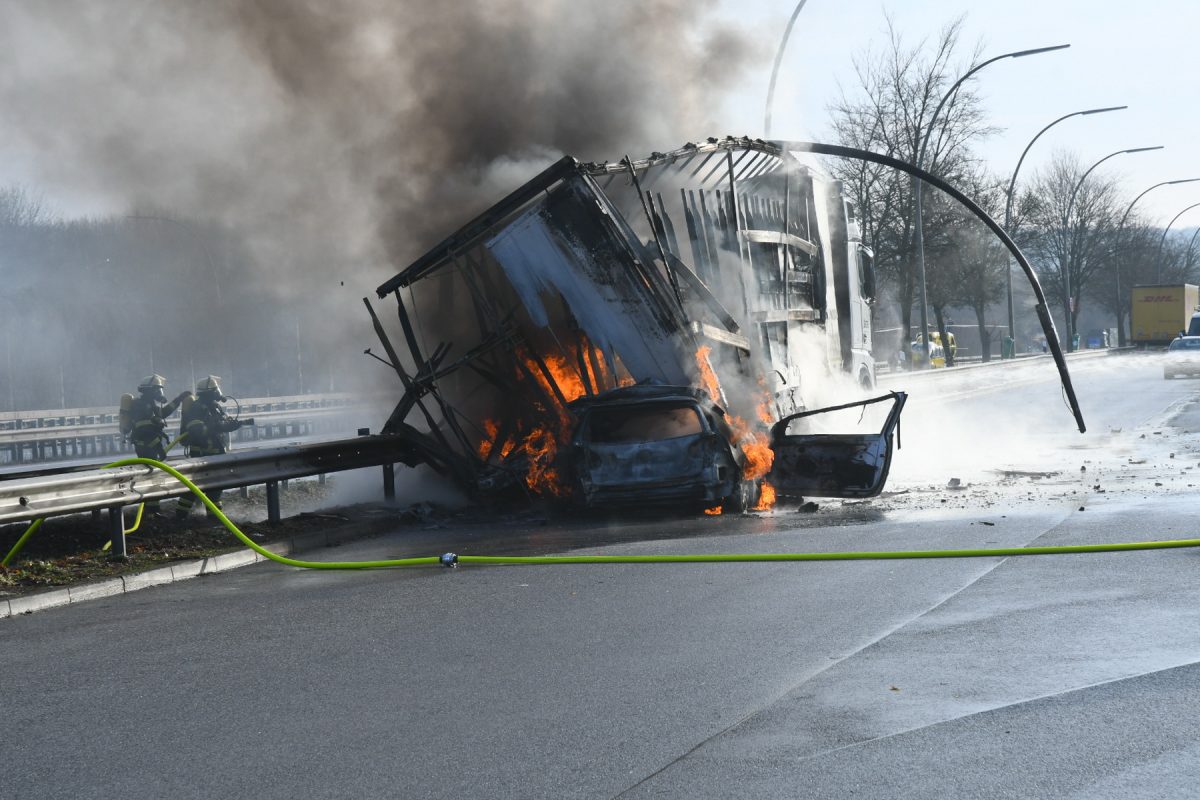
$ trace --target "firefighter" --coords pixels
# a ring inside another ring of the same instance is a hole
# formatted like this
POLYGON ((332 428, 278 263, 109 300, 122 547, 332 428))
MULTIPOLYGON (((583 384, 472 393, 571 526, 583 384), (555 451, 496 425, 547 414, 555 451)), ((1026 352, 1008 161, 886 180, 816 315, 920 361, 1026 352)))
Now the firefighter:
MULTIPOLYGON (((224 399, 218 377, 210 375, 197 383, 195 400, 184 408, 181 424, 181 434, 185 435, 184 442, 189 457, 202 457, 226 453, 226 434, 250 423, 250 420, 240 421, 228 416, 221 404, 224 399)), ((177 517, 187 518, 196 501, 196 495, 189 493, 181 498, 176 510, 177 517)), ((215 505, 220 506, 221 490, 214 490, 208 495, 215 505)))
MULTIPOLYGON (((129 441, 133 444, 138 457, 155 459, 161 461, 166 459, 166 421, 192 392, 186 390, 168 403, 165 399, 165 378, 157 373, 142 379, 138 386, 139 397, 129 399, 127 414, 122 415, 127 420, 129 441)), ((145 509, 151 513, 157 513, 159 508, 158 501, 148 501, 145 509)))

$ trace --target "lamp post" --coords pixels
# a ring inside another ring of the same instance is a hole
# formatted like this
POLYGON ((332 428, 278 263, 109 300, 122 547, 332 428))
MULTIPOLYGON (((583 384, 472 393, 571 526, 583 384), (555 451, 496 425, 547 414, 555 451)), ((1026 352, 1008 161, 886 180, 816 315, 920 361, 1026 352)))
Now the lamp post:
MULTIPOLYGON (((986 60, 971 68, 956 81, 942 98, 930 118, 925 130, 921 131, 916 164, 917 168, 924 168, 926 150, 939 114, 945 105, 956 93, 963 83, 985 67, 999 60, 1029 56, 1069 48, 1069 44, 1058 45, 1005 53, 986 60)), ((922 346, 925 352, 924 365, 929 366, 929 338, 923 227, 922 182, 914 177, 912 183, 915 208, 915 247, 916 251, 922 337, 922 346)))
POLYGON ((1183 214, 1192 209, 1200 206, 1200 203, 1195 203, 1185 208, 1173 217, 1164 230, 1159 243, 1156 256, 1156 283, 1161 283, 1161 274, 1162 252, 1166 237, 1170 229, 1173 225, 1183 214))
MULTIPOLYGON (((1124 226, 1135 204, 1144 196, 1154 189, 1168 185, 1174 185, 1200 181, 1200 177, 1159 182, 1144 190, 1134 198, 1127 207, 1118 225, 1116 236, 1116 250, 1120 250, 1120 241, 1124 226)), ((1123 346, 1125 341, 1123 315, 1121 311, 1122 307, 1120 259, 1118 255, 1115 271, 1116 285, 1115 304, 1114 308, 1118 324, 1118 346, 1123 346)))
POLYGON ((1189 242, 1188 248, 1185 252, 1185 272, 1190 263, 1191 255, 1197 236, 1200 235, 1200 227, 1197 228, 1189 242))
MULTIPOLYGON (((1074 350, 1074 324, 1073 319, 1074 305, 1071 293, 1071 283, 1070 274, 1074 253, 1069 240, 1065 261, 1062 270, 1065 310, 1066 318, 1064 328, 1066 339, 1066 348, 1068 352, 1074 350)), ((1063 219, 1063 230, 1065 235, 1070 225, 1070 219, 1076 196, 1089 175, 1104 162, 1118 155, 1150 151, 1163 149, 1163 145, 1129 149, 1114 152, 1100 159, 1087 169, 1070 194, 1063 219)), ((1071 236, 1073 240, 1073 231, 1071 236)))
MULTIPOLYGON (((1036 134, 1025 147, 1018 161, 1011 178, 1006 201, 1004 228, 1007 233, 1011 231, 1011 213, 1017 176, 1027 154, 1037 140, 1052 127, 1069 118, 1127 109, 1127 105, 1084 110, 1070 113, 1058 118, 1047 125, 1036 134)), ((1013 341, 1015 353, 1015 323, 1011 264, 1010 260, 1009 268, 1006 272, 1006 288, 1009 336, 1013 341)))
POLYGON ((764 138, 769 140, 771 131, 772 111, 773 100, 778 72, 784 52, 796 19, 808 0, 799 0, 785 29, 774 62, 769 82, 765 106, 764 121, 764 138))

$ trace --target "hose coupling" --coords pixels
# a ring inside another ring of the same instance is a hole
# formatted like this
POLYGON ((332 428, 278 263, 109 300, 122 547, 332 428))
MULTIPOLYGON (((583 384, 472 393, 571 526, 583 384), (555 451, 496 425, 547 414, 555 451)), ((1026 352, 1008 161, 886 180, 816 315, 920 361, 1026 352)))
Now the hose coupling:
POLYGON ((456 568, 458 564, 458 556, 451 551, 440 556, 439 562, 443 567, 450 568, 456 568))

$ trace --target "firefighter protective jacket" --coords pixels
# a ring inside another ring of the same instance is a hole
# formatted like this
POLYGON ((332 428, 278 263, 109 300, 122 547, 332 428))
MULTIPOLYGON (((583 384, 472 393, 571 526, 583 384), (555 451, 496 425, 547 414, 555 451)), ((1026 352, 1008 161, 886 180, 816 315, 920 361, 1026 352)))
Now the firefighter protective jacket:
POLYGON ((190 456, 202 456, 226 453, 225 434, 238 428, 240 423, 228 416, 218 402, 198 397, 184 413, 181 425, 181 432, 187 435, 184 441, 190 456))
POLYGON ((179 401, 172 401, 161 405, 145 396, 135 398, 130 409, 131 429, 129 436, 130 442, 137 448, 154 448, 160 446, 165 436, 166 420, 179 406, 179 401))

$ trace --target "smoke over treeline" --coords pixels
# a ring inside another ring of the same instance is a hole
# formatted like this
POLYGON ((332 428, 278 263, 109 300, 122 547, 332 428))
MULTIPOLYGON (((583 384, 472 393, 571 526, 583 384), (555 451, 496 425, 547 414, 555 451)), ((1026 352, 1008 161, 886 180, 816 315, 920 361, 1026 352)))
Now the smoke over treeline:
MULTIPOLYGON (((5 109, 0 153, 21 163, 20 173, 32 193, 105 207, 113 219, 72 223, 47 219, 0 229, 0 282, 7 324, 0 329, 18 352, 5 382, 56 386, 17 403, 54 406, 62 399, 55 363, 109 373, 119 387, 150 370, 150 362, 127 354, 147 340, 161 342, 153 365, 182 389, 191 363, 199 372, 233 369, 237 395, 352 387, 334 373, 381 370, 359 354, 373 340, 358 299, 472 215, 564 151, 589 160, 665 148, 713 131, 721 99, 755 49, 745 34, 715 23, 713 2, 654 1, 587 5, 560 0, 504 0, 446 3, 276 0, 205 2, 134 0, 98 4, 79 1, 6 6, 0 13, 0 99, 5 109), (309 363, 296 362, 296 327, 309 363), (24 375, 26 369, 45 369, 55 380, 24 375), (53 319, 69 320, 61 334, 47 328, 53 319), (230 350, 255 353, 239 364, 230 350)), ((106 381, 88 380, 68 405, 112 402, 106 381)))

